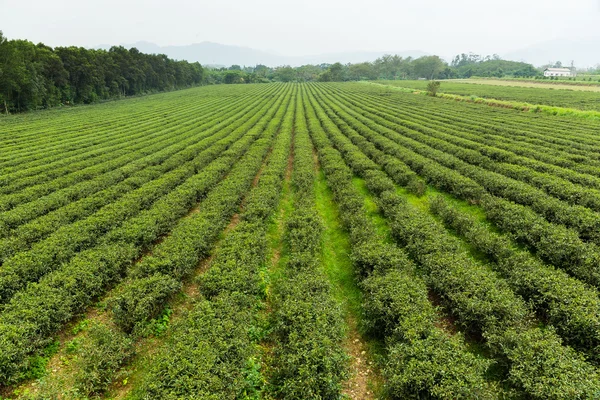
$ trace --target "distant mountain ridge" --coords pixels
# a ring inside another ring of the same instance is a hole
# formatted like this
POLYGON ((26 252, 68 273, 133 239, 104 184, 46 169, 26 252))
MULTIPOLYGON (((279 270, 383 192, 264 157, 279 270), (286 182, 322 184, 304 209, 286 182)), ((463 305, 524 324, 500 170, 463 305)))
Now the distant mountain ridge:
MULTIPOLYGON (((397 54, 403 57, 419 57, 430 54, 419 50, 379 52, 367 51, 343 52, 304 56, 285 56, 241 46, 226 45, 210 42, 204 42, 180 46, 159 46, 153 43, 143 41, 132 44, 123 44, 127 48, 135 47, 143 53, 156 54, 165 54, 170 58, 178 60, 186 60, 192 62, 199 62, 203 65, 229 65, 252 66, 261 64, 271 67, 285 65, 298 66, 302 65, 340 62, 345 63, 357 63, 367 61, 372 61, 385 54, 397 54)), ((111 45, 101 45, 96 48, 109 49, 111 45)))
MULTIPOLYGON (((287 56, 242 46, 226 45, 207 41, 188 45, 174 46, 161 46, 148 42, 142 41, 135 43, 122 45, 127 48, 135 47, 143 53, 156 54, 165 54, 169 57, 178 60, 186 60, 192 62, 199 62, 203 65, 228 66, 234 65, 251 66, 262 64, 271 67, 286 65, 297 66, 308 64, 332 63, 336 62, 347 63, 358 63, 368 61, 373 61, 385 54, 398 54, 399 56, 416 58, 433 54, 419 50, 397 51, 361 51, 330 53, 302 56, 287 56)), ((522 61, 538 66, 552 62, 561 61, 566 67, 573 59, 576 67, 591 67, 600 63, 600 55, 595 50, 600 48, 600 37, 583 39, 563 38, 544 42, 502 54, 502 58, 507 60, 522 61)), ((109 49, 111 45, 102 45, 95 48, 109 49)), ((450 57, 442 56, 444 60, 451 61, 450 57)))
POLYGON ((600 37, 579 39, 575 38, 561 38, 540 43, 518 50, 504 54, 503 58, 516 61, 524 61, 539 66, 552 62, 561 61, 564 66, 569 66, 572 60, 577 68, 592 67, 600 64, 600 54, 597 49, 600 49, 600 37))

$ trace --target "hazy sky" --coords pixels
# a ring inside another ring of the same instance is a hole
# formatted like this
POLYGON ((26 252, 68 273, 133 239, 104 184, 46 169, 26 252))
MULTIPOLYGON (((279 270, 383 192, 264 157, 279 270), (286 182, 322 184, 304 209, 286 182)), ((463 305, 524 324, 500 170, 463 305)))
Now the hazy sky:
POLYGON ((101 44, 123 44, 145 40, 161 45, 182 45, 205 41, 246 46, 287 55, 301 55, 358 50, 387 51, 418 50, 444 55, 470 51, 486 54, 506 52, 557 37, 600 37, 600 0, 507 0, 491 2, 479 0, 396 0, 306 0, 293 2, 281 0, 228 0, 224 1, 182 0, 161 1, 153 0, 0 0, 0 28, 8 38, 23 38, 53 46, 72 45, 91 47, 101 44))

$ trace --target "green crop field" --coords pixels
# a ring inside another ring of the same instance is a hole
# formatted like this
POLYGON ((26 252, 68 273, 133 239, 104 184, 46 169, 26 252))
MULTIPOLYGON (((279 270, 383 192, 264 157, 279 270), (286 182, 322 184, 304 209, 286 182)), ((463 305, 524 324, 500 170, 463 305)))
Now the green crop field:
POLYGON ((486 79, 482 78, 470 78, 468 79, 453 79, 448 82, 457 83, 467 83, 488 85, 521 87, 555 89, 560 89, 578 91, 600 91, 600 82, 586 81, 579 81, 545 80, 541 80, 518 78, 509 79, 491 78, 486 79))
MULTIPOLYGON (((408 399, 588 399, 600 397, 600 122, 591 119, 548 115, 413 94, 362 83, 275 83, 207 86, 94 105, 0 117, 0 398, 43 399, 408 399)), ((599 93, 442 82, 440 91, 600 111, 599 93)), ((426 83, 398 81, 399 86, 423 88, 426 83)))
MULTIPOLYGON (((476 80, 475 83, 450 81, 442 81, 439 92, 467 96, 473 96, 501 100, 522 102, 532 104, 571 108, 583 110, 589 110, 600 111, 600 92, 597 87, 585 87, 590 90, 579 90, 576 86, 573 90, 566 89, 562 86, 555 88, 543 82, 537 87, 524 87, 519 85, 522 81, 518 80, 512 81, 496 81, 486 85, 484 80, 476 80), (498 85, 498 82, 504 82, 511 86, 498 85)), ((397 81, 377 81, 377 83, 406 88, 425 90, 427 85, 427 81, 416 81, 401 80, 397 81)))

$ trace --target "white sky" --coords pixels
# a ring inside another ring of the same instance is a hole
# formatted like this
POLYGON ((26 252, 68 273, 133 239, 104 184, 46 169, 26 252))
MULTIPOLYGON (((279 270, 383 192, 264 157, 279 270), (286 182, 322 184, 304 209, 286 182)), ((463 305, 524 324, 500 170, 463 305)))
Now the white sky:
POLYGON ((471 51, 483 54, 502 53, 561 36, 576 37, 600 37, 600 0, 506 0, 490 2, 483 0, 367 0, 306 0, 293 2, 281 0, 173 0, 169 1, 149 0, 0 0, 0 28, 7 37, 42 42, 51 46, 72 45, 91 47, 102 44, 119 44, 147 41, 162 45, 182 45, 205 41, 244 46, 290 55, 304 55, 348 51, 389 51, 420 50, 445 56, 471 51))

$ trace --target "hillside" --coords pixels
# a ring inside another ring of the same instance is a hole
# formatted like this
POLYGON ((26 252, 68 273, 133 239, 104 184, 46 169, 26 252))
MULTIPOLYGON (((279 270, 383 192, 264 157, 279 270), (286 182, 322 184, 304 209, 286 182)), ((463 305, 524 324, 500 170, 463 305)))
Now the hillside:
MULTIPOLYGON (((333 63, 337 62, 346 63, 356 63, 373 60, 385 54, 397 54, 403 57, 418 57, 429 54, 420 50, 400 51, 386 51, 382 52, 370 51, 362 51, 330 53, 302 56, 287 56, 241 46, 226 45, 207 41, 183 46, 159 46, 153 43, 143 41, 130 44, 122 45, 127 48, 135 47, 143 53, 156 54, 165 54, 169 57, 178 60, 186 60, 190 62, 199 62, 203 65, 223 65, 228 66, 233 65, 252 66, 261 64, 273 67, 283 65, 299 66, 309 64, 333 63)), ((111 45, 102 45, 97 48, 109 49, 111 45)))
POLYGON ((600 64, 600 56, 597 51, 600 47, 600 37, 591 37, 582 39, 576 38, 563 38, 551 40, 530 46, 511 52, 505 54, 503 58, 511 60, 528 62, 537 66, 546 64, 560 60, 564 65, 569 65, 572 60, 577 67, 591 67, 600 64))

